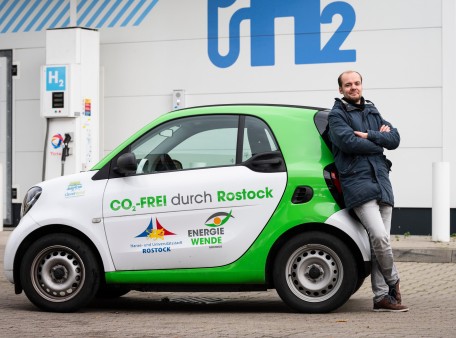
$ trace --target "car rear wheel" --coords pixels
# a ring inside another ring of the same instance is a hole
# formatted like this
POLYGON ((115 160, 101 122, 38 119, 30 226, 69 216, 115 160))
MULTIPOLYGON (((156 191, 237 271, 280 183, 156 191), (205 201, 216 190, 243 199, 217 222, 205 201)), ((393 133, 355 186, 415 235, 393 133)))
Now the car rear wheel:
POLYGON ((336 237, 328 234, 317 232, 307 232, 294 237, 287 242, 278 253, 275 261, 273 275, 276 290, 285 303, 298 312, 321 313, 333 311, 343 305, 354 292, 357 282, 357 267, 355 259, 346 245, 336 237))
POLYGON ((34 242, 28 249, 23 258, 20 271, 20 279, 25 293, 32 303, 44 311, 64 312, 73 312, 88 304, 93 298, 98 290, 100 279, 98 264, 90 248, 78 238, 68 234, 52 234, 41 238, 34 242))

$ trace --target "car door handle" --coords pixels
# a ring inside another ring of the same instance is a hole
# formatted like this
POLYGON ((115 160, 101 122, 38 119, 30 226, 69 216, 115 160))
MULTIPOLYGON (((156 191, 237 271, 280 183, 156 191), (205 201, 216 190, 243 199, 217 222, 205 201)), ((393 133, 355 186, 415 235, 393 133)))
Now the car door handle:
POLYGON ((285 162, 280 152, 278 151, 274 151, 272 152, 267 152, 254 155, 244 163, 245 166, 254 171, 267 173, 280 172, 286 172, 285 162))
POLYGON ((253 164, 260 165, 280 165, 282 162, 280 158, 273 158, 269 159, 257 159, 253 161, 253 164))

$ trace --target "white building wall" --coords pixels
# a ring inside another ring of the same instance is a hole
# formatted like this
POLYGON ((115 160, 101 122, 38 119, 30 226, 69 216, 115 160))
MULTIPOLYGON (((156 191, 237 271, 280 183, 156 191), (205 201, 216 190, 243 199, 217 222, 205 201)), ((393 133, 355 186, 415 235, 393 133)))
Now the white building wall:
MULTIPOLYGON (((240 28, 241 37, 239 59, 229 68, 219 68, 212 63, 208 55, 208 0, 159 0, 141 25, 100 29, 104 122, 102 153, 106 154, 143 125, 172 108, 172 90, 185 89, 187 106, 227 103, 276 103, 332 107, 334 97, 338 97, 337 76, 347 69, 359 70, 364 76, 364 96, 374 102, 384 117, 399 129, 402 139, 400 148, 387 154, 393 162, 392 180, 395 190, 397 207, 430 208, 432 204, 432 162, 445 160, 451 162, 451 174, 456 173, 456 140, 451 126, 456 121, 451 111, 452 94, 447 88, 454 88, 456 79, 454 61, 448 59, 448 55, 455 55, 454 41, 456 41, 454 0, 346 0, 356 12, 356 24, 342 45, 342 50, 356 49, 356 62, 295 64, 294 55, 294 21, 291 17, 275 19, 275 65, 251 67, 250 20, 242 21, 240 28)), ((45 32, 0 33, 0 49, 13 49, 14 62, 20 62, 20 78, 14 81, 14 161, 13 180, 20 187, 20 199, 30 186, 41 179, 41 170, 45 125, 39 114, 39 70, 45 59, 45 32)), ((233 6, 220 10, 219 39, 221 52, 228 50, 229 21, 235 10, 254 4, 254 0, 238 0, 233 6)), ((332 24, 321 24, 323 46, 342 22, 340 16, 334 16, 332 24)), ((451 207, 456 208, 456 182, 452 182, 451 207)), ((321 0, 321 10, 335 1, 321 0)))

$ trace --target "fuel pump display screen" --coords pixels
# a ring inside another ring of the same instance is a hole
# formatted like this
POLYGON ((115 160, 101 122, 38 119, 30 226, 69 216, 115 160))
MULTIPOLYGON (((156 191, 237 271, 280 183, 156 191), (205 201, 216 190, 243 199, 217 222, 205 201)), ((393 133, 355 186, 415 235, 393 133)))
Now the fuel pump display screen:
POLYGON ((52 108, 64 108, 64 92, 52 92, 52 108))

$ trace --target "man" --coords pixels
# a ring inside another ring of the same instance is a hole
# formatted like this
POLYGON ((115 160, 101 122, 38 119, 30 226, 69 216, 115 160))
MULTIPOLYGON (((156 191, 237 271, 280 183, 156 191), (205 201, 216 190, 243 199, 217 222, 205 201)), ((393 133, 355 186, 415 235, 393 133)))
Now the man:
POLYGON ((399 146, 400 138, 398 131, 388 122, 384 120, 376 108, 371 102, 364 99, 362 95, 362 77, 357 71, 346 71, 340 75, 338 79, 339 91, 343 98, 337 99, 329 116, 329 135, 333 145, 332 149, 336 166, 338 170, 346 207, 353 210, 369 233, 372 251, 372 264, 371 279, 374 296, 374 311, 384 311, 401 312, 408 311, 408 307, 402 305, 399 284, 399 276, 394 263, 390 239, 392 208, 394 204, 393 190, 389 178, 391 163, 384 154, 384 148, 391 150, 395 149, 399 146))

